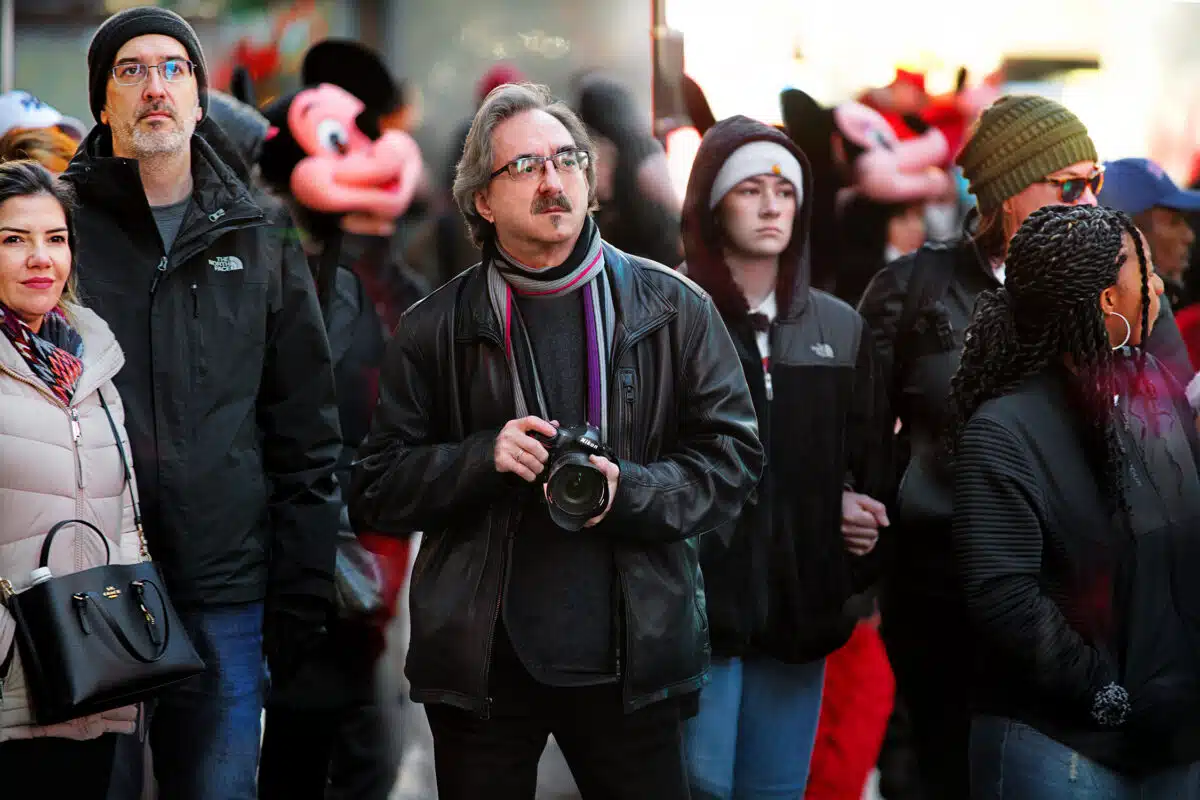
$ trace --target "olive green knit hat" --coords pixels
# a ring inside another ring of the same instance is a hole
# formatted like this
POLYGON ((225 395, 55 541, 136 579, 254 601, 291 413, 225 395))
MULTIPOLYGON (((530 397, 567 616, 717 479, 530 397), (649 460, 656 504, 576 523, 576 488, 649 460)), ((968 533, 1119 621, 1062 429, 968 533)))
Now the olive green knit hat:
POLYGON ((956 160, 969 184, 969 191, 976 196, 980 212, 986 214, 999 208, 1004 201, 1051 174, 1078 162, 1098 160, 1097 152, 1084 124, 1070 111, 1051 99, 1031 95, 1013 95, 1000 98, 983 112, 973 132, 956 160))

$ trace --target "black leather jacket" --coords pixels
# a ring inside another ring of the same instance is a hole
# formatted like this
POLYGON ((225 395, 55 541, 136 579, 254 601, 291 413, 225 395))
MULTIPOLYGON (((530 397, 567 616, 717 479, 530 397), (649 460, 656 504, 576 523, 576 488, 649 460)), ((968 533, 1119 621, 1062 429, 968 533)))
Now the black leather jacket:
MULTIPOLYGON (((611 370, 610 418, 622 474, 609 515, 596 529, 613 537, 624 624, 620 655, 626 711, 700 689, 711 655, 703 589, 696 540, 736 518, 759 479, 764 460, 753 405, 732 340, 707 294, 679 274, 604 245, 617 314, 611 370)), ((530 486, 513 475, 497 473, 493 459, 494 438, 516 412, 498 324, 487 299, 486 272, 477 264, 407 312, 389 346, 382 370, 379 404, 370 434, 360 449, 351 490, 351 511, 358 525, 393 534, 425 533, 410 582, 411 642, 406 668, 415 701, 446 703, 488 715, 487 689, 493 639, 511 542, 530 486)))

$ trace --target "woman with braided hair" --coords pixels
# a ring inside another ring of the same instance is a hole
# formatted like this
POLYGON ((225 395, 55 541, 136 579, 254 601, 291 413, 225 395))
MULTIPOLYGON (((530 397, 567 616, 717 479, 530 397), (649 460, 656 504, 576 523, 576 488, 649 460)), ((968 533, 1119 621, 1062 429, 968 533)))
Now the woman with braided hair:
MULTIPOLYGON (((881 269, 868 287, 858 308, 873 333, 882 380, 889 393, 889 405, 902 423, 898 447, 903 478, 889 510, 888 567, 880 599, 883 635, 897 683, 898 722, 885 746, 881 761, 883 793, 898 800, 961 800, 968 794, 969 666, 973 660, 951 541, 954 472, 941 440, 949 412, 950 381, 958 367, 964 336, 979 295, 1004 286, 1009 242, 1029 214, 1046 205, 1096 206, 1105 175, 1084 122, 1057 101, 1029 94, 1002 97, 983 112, 956 159, 978 204, 963 238, 953 243, 930 243, 881 269), (903 760, 909 734, 920 784, 912 795, 904 793, 903 760)), ((1145 346, 1184 382, 1191 378, 1186 349, 1167 302, 1145 346)))
POLYGON ((1141 345, 1153 328, 1163 287, 1148 261, 1148 245, 1126 214, 1092 206, 1048 206, 1032 213, 1010 241, 1005 286, 981 294, 952 386, 947 441, 955 466, 953 541, 977 661, 971 671, 970 796, 975 800, 1192 798, 1200 796, 1200 592, 1194 577, 1200 565, 1200 443, 1177 383, 1141 345))

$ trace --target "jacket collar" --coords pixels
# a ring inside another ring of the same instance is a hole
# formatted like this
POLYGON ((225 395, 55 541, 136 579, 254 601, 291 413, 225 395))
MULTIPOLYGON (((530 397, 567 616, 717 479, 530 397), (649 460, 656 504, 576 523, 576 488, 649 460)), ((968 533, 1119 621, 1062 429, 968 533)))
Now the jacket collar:
MULTIPOLYGON (((623 345, 627 346, 669 320, 676 314, 677 309, 649 279, 645 273, 646 267, 635 264, 625 253, 603 241, 602 246, 617 317, 614 333, 614 353, 619 353, 623 345)), ((500 325, 493 312, 488 295, 486 264, 480 263, 469 271, 460 290, 460 312, 456 315, 455 336, 458 341, 472 341, 483 338, 499 346, 502 340, 500 325)))
MULTIPOLYGON (((193 227, 197 218, 217 225, 228 219, 262 217, 262 212, 254 201, 248 186, 249 176, 240 169, 241 161, 217 126, 206 119, 200 123, 192 137, 193 212, 185 222, 185 229, 193 227)), ((97 125, 91 131, 64 174, 64 178, 74 185, 84 201, 109 209, 122 217, 137 207, 149 212, 135 159, 113 156, 111 131, 107 126, 97 125)), ((180 230, 181 239, 186 230, 180 230)))
MULTIPOLYGON (((70 322, 84 340, 83 371, 76 386, 74 397, 78 400, 86 397, 114 378, 125 363, 125 357, 110 328, 95 312, 81 306, 69 305, 67 309, 70 322)), ((50 398, 50 391, 33 372, 26 362, 7 338, 0 335, 0 370, 15 375, 36 387, 50 398)))

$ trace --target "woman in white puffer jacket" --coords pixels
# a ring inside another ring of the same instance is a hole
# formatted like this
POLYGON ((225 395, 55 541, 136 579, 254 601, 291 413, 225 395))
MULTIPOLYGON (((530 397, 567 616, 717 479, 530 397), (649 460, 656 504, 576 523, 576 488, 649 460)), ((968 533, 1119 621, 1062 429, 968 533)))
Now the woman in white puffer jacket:
MULTIPOLYGON (((48 530, 58 521, 80 519, 91 523, 111 539, 112 563, 131 563, 139 560, 139 539, 133 519, 132 486, 127 485, 117 442, 100 400, 101 393, 113 415, 127 455, 123 408, 112 382, 125 358, 106 322, 76 302, 71 278, 70 191, 40 165, 24 161, 0 164, 0 574, 18 593, 27 587, 48 530)), ((134 734, 140 715, 132 706, 44 728, 33 724, 19 650, 14 643, 14 618, 0 605, 0 780, 6 788, 28 785, 45 797, 106 798, 117 752, 136 750, 117 746, 117 736, 134 734)), ((56 536, 48 564, 55 576, 105 564, 104 543, 88 528, 71 525, 56 536)))

